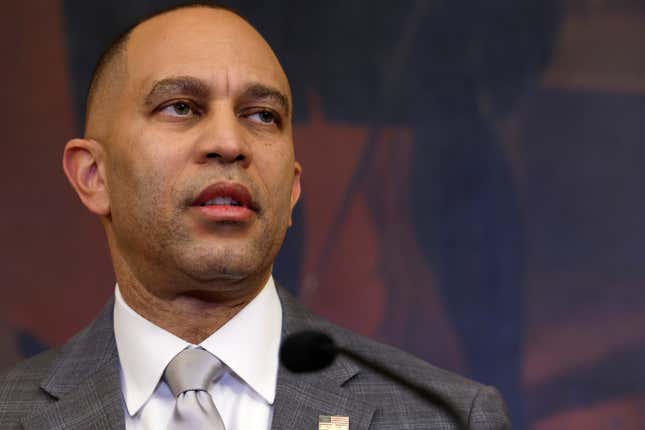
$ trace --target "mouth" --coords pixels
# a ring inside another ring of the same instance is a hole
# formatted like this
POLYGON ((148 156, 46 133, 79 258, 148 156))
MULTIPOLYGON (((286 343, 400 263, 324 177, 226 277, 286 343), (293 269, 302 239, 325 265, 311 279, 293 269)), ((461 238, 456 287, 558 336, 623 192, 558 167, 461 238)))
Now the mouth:
POLYGON ((227 196, 219 196, 199 204, 200 207, 211 206, 244 206, 244 204, 239 202, 231 197, 227 196))
POLYGON ((248 189, 244 185, 237 183, 221 182, 209 186, 202 191, 196 199, 192 202, 191 206, 211 219, 217 221, 242 222, 247 221, 254 215, 259 213, 259 206, 253 199, 248 189))

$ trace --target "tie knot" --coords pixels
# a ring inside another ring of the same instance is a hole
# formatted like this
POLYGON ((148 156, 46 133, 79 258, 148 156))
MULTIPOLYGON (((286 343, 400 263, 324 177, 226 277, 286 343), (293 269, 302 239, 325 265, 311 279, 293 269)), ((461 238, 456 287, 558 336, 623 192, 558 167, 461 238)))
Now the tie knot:
POLYGON ((207 391, 210 382, 220 377, 224 372, 224 367, 220 360, 204 349, 199 348, 195 349, 185 349, 176 355, 170 362, 164 372, 164 378, 175 397, 184 392, 189 391, 207 391))

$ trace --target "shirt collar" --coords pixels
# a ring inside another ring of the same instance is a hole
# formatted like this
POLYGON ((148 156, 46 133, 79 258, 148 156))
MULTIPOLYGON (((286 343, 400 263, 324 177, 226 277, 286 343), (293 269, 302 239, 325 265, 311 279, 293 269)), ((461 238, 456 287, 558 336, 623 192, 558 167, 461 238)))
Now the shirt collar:
MULTIPOLYGON (((269 404, 274 404, 278 367, 278 357, 282 323, 282 314, 280 302, 272 276, 260 293, 229 321, 199 345, 216 356, 269 404)), ((153 394, 167 365, 175 355, 187 347, 194 346, 147 320, 133 310, 124 300, 117 285, 115 289, 114 324, 115 337, 122 371, 122 387, 125 403, 130 415, 134 416, 153 394)))
POLYGON ((273 404, 276 390, 282 322, 282 309, 272 276, 262 291, 233 318, 199 345, 220 359, 238 376, 264 399, 268 404, 273 404))

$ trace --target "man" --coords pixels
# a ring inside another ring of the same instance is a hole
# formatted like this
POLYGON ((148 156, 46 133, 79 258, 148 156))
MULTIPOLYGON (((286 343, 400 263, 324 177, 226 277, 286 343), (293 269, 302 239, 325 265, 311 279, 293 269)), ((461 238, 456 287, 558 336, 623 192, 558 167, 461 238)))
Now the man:
POLYGON ((324 428, 331 419, 352 429, 457 428, 457 424, 444 407, 429 404, 407 390, 344 358, 319 373, 305 375, 293 374, 278 364, 278 347, 283 336, 306 329, 316 329, 423 384, 445 400, 472 429, 508 429, 504 406, 496 391, 435 368, 408 355, 336 327, 306 312, 272 281, 272 265, 291 220, 291 212, 300 195, 300 165, 295 161, 291 125, 292 104, 288 81, 276 57, 261 36, 241 17, 220 7, 190 6, 159 13, 137 25, 106 52, 95 73, 88 98, 85 138, 71 140, 64 149, 63 169, 84 205, 99 217, 105 229, 117 280, 115 297, 91 325, 63 346, 24 362, 0 378, 0 427, 34 429, 309 429, 324 428))

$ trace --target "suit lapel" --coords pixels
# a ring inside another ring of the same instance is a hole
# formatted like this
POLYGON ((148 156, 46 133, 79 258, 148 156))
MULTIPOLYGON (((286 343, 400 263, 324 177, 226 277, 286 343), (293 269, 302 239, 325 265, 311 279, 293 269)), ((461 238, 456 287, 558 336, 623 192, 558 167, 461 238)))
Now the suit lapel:
MULTIPOLYGON (((375 411, 375 407, 359 398, 342 386, 360 373, 360 368, 352 362, 339 356, 332 365, 322 371, 308 374, 295 374, 280 366, 279 370, 272 426, 272 430, 296 429, 309 430, 318 430, 318 415, 349 416, 350 430, 364 430, 368 429, 375 411)), ((318 320, 302 308, 282 289, 278 288, 283 310, 283 337, 301 330, 314 329, 319 326, 318 320)))
POLYGON ((318 416, 323 415, 349 416, 350 430, 365 430, 369 428, 375 408, 352 395, 337 384, 321 376, 316 378, 293 374, 281 368, 279 374, 272 426, 272 430, 298 429, 307 430, 318 430, 318 416))
POLYGON ((120 371, 113 331, 113 301, 110 301, 92 324, 62 347, 59 358, 53 363, 48 377, 43 380, 41 388, 57 400, 37 410, 23 421, 24 429, 29 430, 54 429, 58 430, 87 429, 125 429, 120 382, 120 371))

